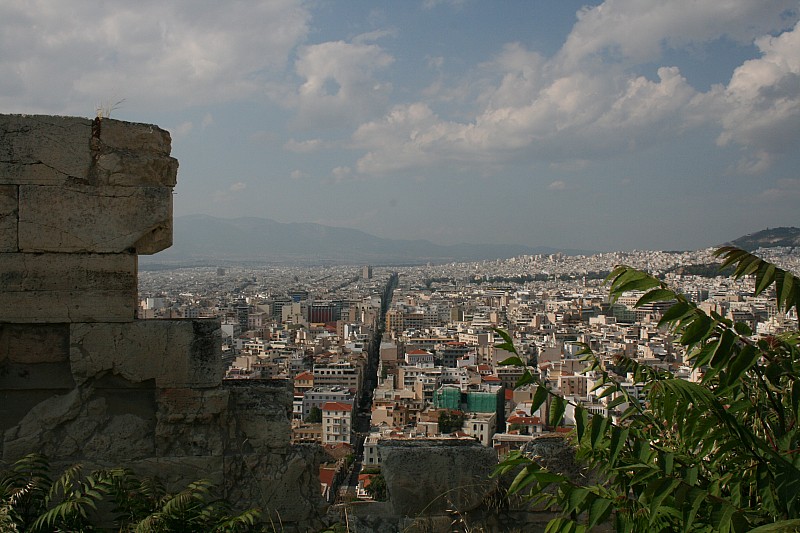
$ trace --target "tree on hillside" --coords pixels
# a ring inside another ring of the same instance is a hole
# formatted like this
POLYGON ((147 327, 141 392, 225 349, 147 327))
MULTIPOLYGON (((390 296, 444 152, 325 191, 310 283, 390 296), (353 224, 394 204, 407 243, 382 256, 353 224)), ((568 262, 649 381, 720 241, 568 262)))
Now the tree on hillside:
MULTIPOLYGON (((736 323, 716 313, 706 313, 656 277, 622 265, 608 276, 612 302, 629 290, 646 291, 636 306, 658 301, 674 301, 658 324, 669 330, 686 352, 686 360, 703 375, 699 382, 684 381, 668 371, 648 367, 621 355, 613 361, 618 370, 631 374, 636 385, 642 385, 644 404, 631 397, 588 345, 583 345, 582 356, 599 381, 594 390, 608 400, 609 411, 625 408, 615 416, 590 415, 581 405, 575 406, 576 427, 573 436, 577 459, 588 473, 584 482, 547 471, 532 459, 516 452, 499 466, 497 474, 518 472, 509 489, 561 513, 548 526, 547 531, 585 531, 602 522, 612 521, 617 531, 749 531, 756 526, 759 531, 800 531, 800 349, 800 332, 794 330, 763 337, 755 336, 746 324, 736 323)), ((734 266, 734 277, 754 276, 755 295, 773 294, 779 312, 799 311, 800 283, 796 276, 736 247, 722 247, 715 254, 723 259, 722 267, 734 266)), ((566 401, 540 385, 535 393, 533 411, 539 408, 551 394, 549 419, 560 420, 566 406, 566 401)), ((513 340, 504 332, 498 331, 505 341, 498 346, 514 352, 513 340)), ((518 357, 511 357, 504 364, 522 364, 518 357)), ((519 383, 535 382, 529 373, 519 383)))

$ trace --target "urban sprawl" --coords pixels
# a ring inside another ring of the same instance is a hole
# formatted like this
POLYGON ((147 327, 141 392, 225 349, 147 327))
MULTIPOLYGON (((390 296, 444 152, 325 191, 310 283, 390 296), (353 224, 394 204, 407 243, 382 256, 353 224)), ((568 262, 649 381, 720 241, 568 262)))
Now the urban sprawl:
MULTIPOLYGON (((754 280, 716 276, 713 249, 690 252, 615 252, 590 256, 540 255, 484 262, 396 267, 362 266, 239 266, 180 268, 139 272, 140 319, 217 317, 221 322, 223 355, 227 364, 225 379, 284 380, 293 387, 292 438, 295 443, 320 443, 332 458, 320 470, 323 495, 333 502, 347 487, 366 500, 376 493, 368 487, 381 468, 377 444, 382 439, 472 439, 496 450, 500 458, 534 438, 574 426, 572 405, 581 404, 591 412, 614 416, 627 406, 607 407, 615 398, 594 387, 598 380, 579 356, 580 343, 587 343, 613 374, 615 356, 622 354, 649 366, 668 369, 678 377, 693 381, 699 378, 667 331, 656 326, 670 302, 657 302, 634 308, 642 293, 627 293, 611 304, 603 279, 614 266, 622 263, 655 274, 703 309, 749 325, 755 338, 799 327, 797 314, 778 313, 772 293, 753 296, 754 280), (560 427, 548 427, 545 405, 531 413, 535 384, 514 388, 526 368, 499 364, 513 354, 495 346, 501 340, 494 328, 508 331, 517 351, 537 380, 570 401, 560 427)), ((800 254, 791 248, 762 249, 756 253, 788 270, 800 273, 800 254)), ((614 377, 636 399, 640 385, 624 374, 614 377)))

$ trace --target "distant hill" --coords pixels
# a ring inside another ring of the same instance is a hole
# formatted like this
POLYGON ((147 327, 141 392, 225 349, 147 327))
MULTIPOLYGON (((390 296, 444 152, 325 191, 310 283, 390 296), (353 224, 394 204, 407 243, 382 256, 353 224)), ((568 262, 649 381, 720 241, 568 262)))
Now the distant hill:
POLYGON ((737 238, 729 243, 746 250, 752 251, 759 248, 782 247, 796 247, 800 246, 800 228, 792 227, 778 227, 764 230, 737 238))
POLYGON ((174 218, 174 246, 153 256, 140 256, 144 263, 173 263, 198 264, 228 262, 286 262, 354 264, 412 264, 472 261, 506 258, 527 254, 547 254, 559 252, 574 255, 594 252, 501 244, 476 244, 438 245, 426 240, 383 239, 358 230, 308 223, 281 223, 270 219, 250 217, 225 219, 202 215, 189 215, 174 218))

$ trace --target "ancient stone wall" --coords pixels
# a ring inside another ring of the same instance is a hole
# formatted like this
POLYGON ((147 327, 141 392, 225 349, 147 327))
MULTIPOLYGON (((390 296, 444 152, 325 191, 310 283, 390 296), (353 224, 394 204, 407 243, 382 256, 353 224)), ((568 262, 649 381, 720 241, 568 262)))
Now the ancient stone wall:
POLYGON ((11 461, 29 452, 45 452, 55 464, 82 463, 95 466, 126 465, 142 475, 157 475, 174 488, 204 477, 223 486, 228 497, 240 507, 259 507, 289 526, 304 529, 316 521, 322 504, 316 472, 317 450, 290 446, 291 387, 287 382, 223 385, 218 320, 136 320, 137 288, 137 254, 152 254, 172 245, 172 189, 176 182, 178 162, 170 156, 170 134, 153 125, 67 117, 0 115, 0 424, 2 460, 11 461))

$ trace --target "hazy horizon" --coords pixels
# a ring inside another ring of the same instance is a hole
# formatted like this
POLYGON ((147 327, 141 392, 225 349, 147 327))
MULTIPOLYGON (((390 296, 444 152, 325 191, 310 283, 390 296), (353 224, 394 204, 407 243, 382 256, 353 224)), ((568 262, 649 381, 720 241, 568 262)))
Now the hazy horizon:
POLYGON ((800 216, 800 7, 798 0, 673 1, 629 0, 499 3, 477 0, 425 0, 389 3, 282 0, 201 4, 179 1, 34 3, 12 0, 0 4, 0 112, 93 116, 99 106, 118 119, 156 124, 172 132, 174 156, 180 161, 174 215, 204 214, 226 218, 249 216, 356 229, 387 239, 424 239, 438 244, 501 243, 589 250, 697 250, 770 227, 797 226, 800 216))

